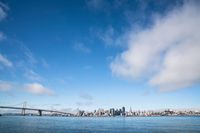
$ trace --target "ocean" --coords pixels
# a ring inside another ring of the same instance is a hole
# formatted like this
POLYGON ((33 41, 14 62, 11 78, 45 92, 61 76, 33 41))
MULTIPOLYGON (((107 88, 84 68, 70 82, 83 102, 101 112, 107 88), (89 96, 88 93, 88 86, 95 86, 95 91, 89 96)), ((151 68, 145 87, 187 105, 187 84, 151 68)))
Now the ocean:
POLYGON ((200 133, 200 117, 196 116, 185 117, 168 117, 170 116, 164 117, 108 117, 62 117, 32 116, 0 116, 0 133, 200 133))

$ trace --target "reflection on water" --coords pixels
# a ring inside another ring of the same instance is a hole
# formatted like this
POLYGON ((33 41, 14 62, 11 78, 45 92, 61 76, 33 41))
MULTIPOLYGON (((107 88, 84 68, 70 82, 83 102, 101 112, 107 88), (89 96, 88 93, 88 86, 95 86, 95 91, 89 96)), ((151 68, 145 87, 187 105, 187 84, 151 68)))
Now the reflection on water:
POLYGON ((103 117, 105 118, 99 117, 44 117, 12 116, 2 116, 0 119, 0 133, 135 133, 139 133, 154 132, 161 133, 159 132, 171 133, 178 132, 182 133, 183 132, 187 133, 189 132, 200 133, 200 117, 124 117, 103 117))

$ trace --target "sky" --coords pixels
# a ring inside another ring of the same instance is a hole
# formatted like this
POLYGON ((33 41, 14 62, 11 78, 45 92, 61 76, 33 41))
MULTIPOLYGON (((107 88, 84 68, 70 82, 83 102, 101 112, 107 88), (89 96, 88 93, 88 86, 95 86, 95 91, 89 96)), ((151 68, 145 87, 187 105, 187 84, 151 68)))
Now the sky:
POLYGON ((125 106, 127 110, 131 107, 134 110, 164 109, 167 108, 179 109, 192 108, 200 108, 200 66, 200 18, 199 14, 200 10, 200 2, 192 0, 188 1, 174 0, 106 0, 79 0, 75 1, 59 0, 0 0, 0 105, 11 106, 22 106, 25 101, 29 107, 64 110, 69 111, 77 108, 86 110, 117 108, 125 106))

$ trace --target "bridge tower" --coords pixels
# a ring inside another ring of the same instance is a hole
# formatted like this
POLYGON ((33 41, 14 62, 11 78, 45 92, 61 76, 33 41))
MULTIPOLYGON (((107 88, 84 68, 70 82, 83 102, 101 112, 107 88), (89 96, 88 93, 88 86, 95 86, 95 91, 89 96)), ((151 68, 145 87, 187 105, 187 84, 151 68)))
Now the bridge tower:
POLYGON ((22 115, 25 116, 25 110, 27 103, 28 102, 24 102, 23 104, 22 111, 22 115))
POLYGON ((39 116, 42 116, 42 110, 38 110, 39 116))

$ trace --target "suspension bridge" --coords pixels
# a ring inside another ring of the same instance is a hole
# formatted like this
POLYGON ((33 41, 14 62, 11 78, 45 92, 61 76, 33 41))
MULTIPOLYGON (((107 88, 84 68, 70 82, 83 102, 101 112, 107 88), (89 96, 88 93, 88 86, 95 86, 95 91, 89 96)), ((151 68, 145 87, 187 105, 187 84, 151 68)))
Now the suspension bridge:
POLYGON ((50 109, 43 109, 31 107, 27 107, 27 103, 25 101, 23 104, 23 107, 9 106, 0 106, 1 109, 10 109, 17 110, 21 110, 21 115, 25 116, 26 115, 26 111, 37 111, 39 116, 42 116, 43 112, 46 112, 58 114, 68 116, 73 116, 73 114, 67 112, 54 110, 50 109))

